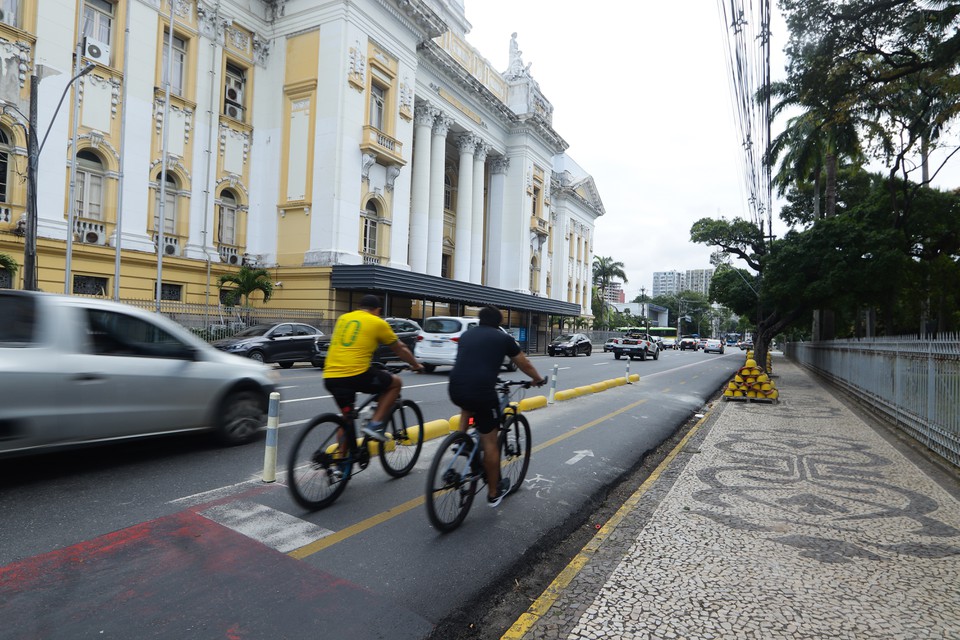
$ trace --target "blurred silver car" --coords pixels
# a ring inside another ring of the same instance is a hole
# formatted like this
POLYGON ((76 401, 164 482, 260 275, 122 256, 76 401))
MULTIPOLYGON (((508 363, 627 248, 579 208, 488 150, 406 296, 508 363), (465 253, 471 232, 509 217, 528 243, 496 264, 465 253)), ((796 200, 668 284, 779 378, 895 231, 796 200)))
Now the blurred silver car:
POLYGON ((111 301, 15 290, 0 290, 0 384, 5 396, 0 406, 0 457, 131 438, 197 430, 212 430, 224 444, 241 444, 255 439, 265 423, 270 392, 275 388, 274 374, 260 363, 219 351, 161 315, 111 301))

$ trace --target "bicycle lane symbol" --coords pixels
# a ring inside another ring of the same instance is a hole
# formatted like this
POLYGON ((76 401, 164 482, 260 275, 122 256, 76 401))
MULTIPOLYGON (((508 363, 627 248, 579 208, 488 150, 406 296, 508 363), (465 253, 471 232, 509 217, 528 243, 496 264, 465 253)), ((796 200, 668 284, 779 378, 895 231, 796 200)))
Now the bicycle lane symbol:
POLYGON ((545 498, 550 494, 555 481, 538 474, 536 476, 525 480, 528 489, 535 491, 536 498, 545 498))

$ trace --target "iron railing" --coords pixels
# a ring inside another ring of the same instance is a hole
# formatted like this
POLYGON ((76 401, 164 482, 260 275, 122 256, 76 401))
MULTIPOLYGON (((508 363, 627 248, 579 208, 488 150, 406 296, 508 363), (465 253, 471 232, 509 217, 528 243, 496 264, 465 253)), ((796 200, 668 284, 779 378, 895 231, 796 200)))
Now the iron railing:
POLYGON ((894 423, 932 451, 954 465, 960 466, 960 334, 948 334, 930 338, 894 337, 787 344, 784 350, 787 356, 844 388, 889 417, 894 423))

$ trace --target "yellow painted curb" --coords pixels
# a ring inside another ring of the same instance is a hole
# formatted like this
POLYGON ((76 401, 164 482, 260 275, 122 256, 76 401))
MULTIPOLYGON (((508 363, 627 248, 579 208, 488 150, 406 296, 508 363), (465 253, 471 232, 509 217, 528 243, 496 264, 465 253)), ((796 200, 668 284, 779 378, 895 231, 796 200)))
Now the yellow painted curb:
POLYGON ((554 393, 554 401, 562 401, 571 399, 575 398, 579 395, 575 389, 568 389, 564 390, 558 391, 554 393))
POLYGON ((605 382, 600 382, 589 385, 593 392, 602 392, 608 388, 605 382))
POLYGON ((547 397, 540 395, 542 396, 533 396, 525 398, 520 401, 520 412, 533 410, 547 406, 547 397))
POLYGON ((608 386, 612 387, 616 386, 620 386, 625 385, 626 381, 623 377, 620 377, 607 380, 608 386))
POLYGON ((424 426, 424 441, 446 436, 445 435, 450 431, 449 426, 449 421, 441 419, 426 422, 424 426))
POLYGON ((629 377, 630 382, 634 382, 639 381, 641 375, 637 374, 631 374, 629 377))
POLYGON ((579 395, 584 395, 588 394, 593 393, 593 389, 592 385, 587 385, 589 386, 585 386, 577 387, 576 389, 579 395))

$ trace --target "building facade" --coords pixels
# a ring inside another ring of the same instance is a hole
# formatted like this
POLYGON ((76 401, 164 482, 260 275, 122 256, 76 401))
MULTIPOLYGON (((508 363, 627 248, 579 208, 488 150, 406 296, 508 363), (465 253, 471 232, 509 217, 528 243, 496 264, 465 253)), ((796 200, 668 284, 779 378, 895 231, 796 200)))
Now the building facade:
POLYGON ((459 313, 479 304, 499 304, 534 331, 552 316, 590 315, 594 222, 605 211, 592 178, 566 154, 568 145, 552 126, 553 109, 511 40, 509 69, 498 72, 467 41, 469 26, 462 0, 42 0, 4 0, 0 25, 1 97, 7 104, 0 119, 0 173, 6 168, 0 199, 0 252, 22 256, 27 192, 24 182, 31 76, 38 76, 38 135, 50 123, 39 157, 37 246, 39 289, 152 299, 159 279, 162 299, 217 304, 217 276, 248 266, 267 269, 274 281, 283 283, 269 304, 292 309, 317 309, 332 316, 350 308, 356 293, 371 291, 387 296, 392 314, 418 316, 440 310, 459 313), (93 70, 73 81, 92 62, 93 70))
POLYGON ((683 275, 679 272, 675 271, 653 272, 652 297, 656 297, 664 295, 673 295, 677 294, 684 289, 683 275))
POLYGON ((684 275, 683 284, 683 290, 688 291, 693 291, 709 297, 709 290, 714 271, 713 269, 696 269, 694 270, 687 270, 684 275))

